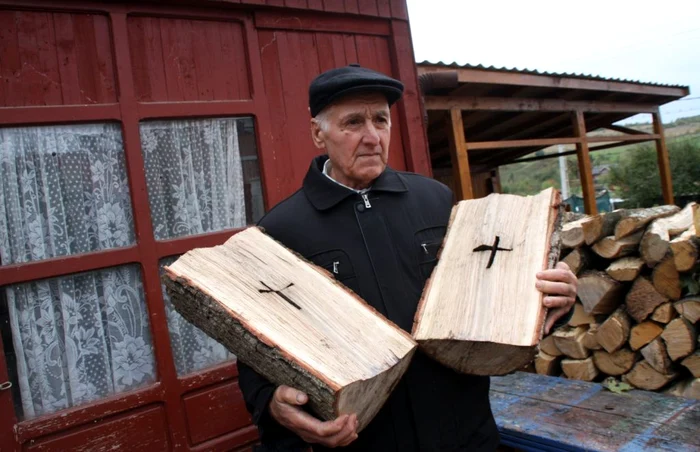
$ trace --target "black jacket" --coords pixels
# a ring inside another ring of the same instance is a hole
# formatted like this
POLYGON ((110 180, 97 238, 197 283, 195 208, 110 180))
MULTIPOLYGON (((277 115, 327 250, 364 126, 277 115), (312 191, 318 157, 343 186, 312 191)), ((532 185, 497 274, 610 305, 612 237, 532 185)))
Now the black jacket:
MULTIPOLYGON (((406 331, 411 331, 415 311, 425 283, 436 263, 436 254, 444 236, 453 203, 453 195, 447 187, 435 180, 411 173, 396 172, 388 168, 374 183, 365 202, 362 196, 329 180, 321 171, 327 156, 319 156, 313 160, 301 189, 271 210, 259 223, 269 235, 314 263, 327 269, 381 313, 406 331)), ((500 441, 489 403, 489 378, 463 375, 442 366, 418 351, 403 378, 375 418, 346 450, 369 451, 461 451, 494 450, 500 441)), ((239 381, 247 406, 260 430, 262 443, 266 450, 297 450, 305 446, 300 439, 274 421, 266 410, 275 387, 243 363, 239 363, 239 381)), ((315 444, 314 451, 325 450, 315 444)))

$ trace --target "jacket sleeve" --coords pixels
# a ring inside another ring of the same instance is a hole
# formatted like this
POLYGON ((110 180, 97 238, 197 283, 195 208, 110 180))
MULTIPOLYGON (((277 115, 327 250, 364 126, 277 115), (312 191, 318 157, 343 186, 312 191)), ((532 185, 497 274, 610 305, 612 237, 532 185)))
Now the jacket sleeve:
POLYGON ((275 421, 269 413, 269 404, 276 388, 274 384, 270 382, 247 365, 238 360, 239 384, 246 406, 252 417, 254 423, 258 428, 260 436, 261 446, 256 451, 299 451, 308 450, 308 445, 295 434, 275 421))

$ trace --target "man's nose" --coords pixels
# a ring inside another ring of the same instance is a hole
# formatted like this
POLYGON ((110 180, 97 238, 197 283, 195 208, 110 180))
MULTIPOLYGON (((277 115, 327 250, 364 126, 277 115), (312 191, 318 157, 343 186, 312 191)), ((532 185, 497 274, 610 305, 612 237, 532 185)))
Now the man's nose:
POLYGON ((378 145, 380 140, 379 139, 379 134, 377 129, 372 121, 366 121, 365 132, 363 135, 363 143, 370 145, 378 145))

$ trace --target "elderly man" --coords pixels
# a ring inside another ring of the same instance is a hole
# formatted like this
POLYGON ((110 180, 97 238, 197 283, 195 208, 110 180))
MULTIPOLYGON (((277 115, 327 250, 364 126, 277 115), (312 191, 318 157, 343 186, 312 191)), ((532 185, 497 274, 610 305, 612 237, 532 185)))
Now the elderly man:
MULTIPOLYGON (((326 71, 313 80, 309 90, 312 142, 324 154, 313 159, 301 189, 271 210, 259 223, 271 236, 316 264, 325 267, 339 280, 400 327, 410 332, 415 311, 425 283, 435 265, 437 248, 443 239, 453 203, 453 194, 444 184, 420 175, 395 171, 387 167, 391 129, 390 106, 402 96, 403 86, 398 80, 356 65, 326 71)), ((459 374, 417 352, 406 373, 374 420, 358 435, 355 415, 344 415, 334 420, 323 422, 304 409, 308 396, 297 389, 285 386, 276 387, 241 362, 239 382, 248 407, 260 431, 263 450, 319 450, 337 447, 361 451, 419 451, 494 450, 500 441, 489 403, 489 378, 459 374)), ((546 325, 546 330, 573 305, 576 294, 576 278, 564 263, 533 276, 533 284, 546 295, 543 302, 550 312, 546 325)))

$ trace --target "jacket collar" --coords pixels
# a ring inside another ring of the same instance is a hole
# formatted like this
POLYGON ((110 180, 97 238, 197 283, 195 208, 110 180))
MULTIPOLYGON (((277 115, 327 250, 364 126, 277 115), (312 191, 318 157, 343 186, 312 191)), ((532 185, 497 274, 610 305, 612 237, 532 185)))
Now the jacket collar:
MULTIPOLYGON (((303 190, 307 197, 317 210, 326 210, 333 207, 348 197, 356 194, 356 192, 340 185, 331 180, 322 173, 323 166, 328 158, 326 154, 314 158, 307 173, 303 182, 303 190)), ((379 192, 377 191, 400 193, 408 191, 408 188, 402 179, 399 173, 387 167, 383 173, 376 179, 372 185, 370 192, 379 192)))

